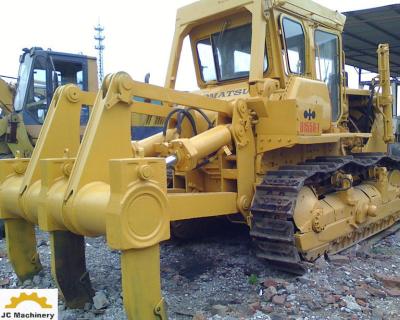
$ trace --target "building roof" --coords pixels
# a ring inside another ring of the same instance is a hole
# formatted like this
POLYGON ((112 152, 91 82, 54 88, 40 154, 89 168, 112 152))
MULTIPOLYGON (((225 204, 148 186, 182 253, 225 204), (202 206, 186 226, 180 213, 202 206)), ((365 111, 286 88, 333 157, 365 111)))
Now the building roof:
POLYGON ((344 49, 346 56, 346 64, 350 65, 377 73, 377 48, 380 43, 389 43, 390 47, 390 60, 392 77, 400 77, 400 3, 386 6, 368 9, 344 12, 347 18, 343 36, 344 49))

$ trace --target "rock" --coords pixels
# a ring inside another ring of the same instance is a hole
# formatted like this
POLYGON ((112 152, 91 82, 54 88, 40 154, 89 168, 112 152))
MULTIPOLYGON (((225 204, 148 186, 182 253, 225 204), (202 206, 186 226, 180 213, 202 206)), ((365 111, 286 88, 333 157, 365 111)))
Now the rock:
POLYGON ((289 302, 287 302, 284 304, 285 308, 289 309, 292 308, 292 304, 289 302))
POLYGON ((88 303, 85 303, 84 307, 84 311, 89 311, 91 308, 91 303, 87 302, 88 303))
POLYGON ((172 277, 172 281, 177 285, 183 285, 185 282, 185 278, 182 276, 178 274, 176 274, 172 277))
POLYGON ((11 281, 7 278, 2 278, 4 279, 0 279, 0 286, 4 286, 9 284, 10 282, 11 281))
POLYGON ((375 296, 381 298, 385 298, 387 296, 386 292, 383 291, 379 289, 371 287, 372 286, 369 286, 366 288, 369 293, 373 296, 375 296))
POLYGON ((301 282, 300 283, 309 285, 314 287, 316 285, 316 281, 309 278, 305 276, 300 276, 302 277, 297 277, 297 281, 301 282))
MULTIPOLYGON (((290 307, 292 308, 287 308, 286 311, 288 315, 296 315, 297 313, 297 311, 295 307, 290 307)), ((291 319, 293 318, 288 318, 291 319)))
POLYGON ((287 290, 285 289, 281 289, 277 290, 277 292, 278 295, 286 294, 287 292, 287 290))
POLYGON ((275 287, 279 286, 278 285, 278 282, 274 279, 270 278, 266 278, 268 279, 264 280, 263 285, 267 288, 272 287, 270 286, 275 287))
POLYGON ((367 294, 366 290, 361 288, 357 288, 355 291, 354 296, 356 299, 365 300, 363 301, 367 300, 367 294))
POLYGON ((364 300, 358 299, 356 299, 357 304, 358 304, 362 307, 366 307, 367 305, 367 304, 364 300))
POLYGON ((255 302, 250 304, 249 305, 250 309, 254 312, 258 311, 256 310, 261 310, 261 306, 260 302, 255 302))
POLYGON ((23 283, 23 287, 27 287, 32 286, 32 280, 28 279, 29 280, 25 280, 23 283))
POLYGON ((39 286, 41 282, 41 280, 40 276, 36 275, 35 275, 32 280, 33 284, 36 284, 34 285, 39 286))
POLYGON ((206 274, 204 274, 200 276, 200 279, 204 281, 209 279, 209 276, 206 274))
POLYGON ((272 313, 274 310, 273 306, 271 305, 267 305, 263 311, 267 313, 272 313))
MULTIPOLYGON (((106 310, 102 309, 98 309, 100 310, 91 310, 91 314, 92 313, 96 315, 99 315, 104 314, 106 310)), ((84 315, 89 315, 89 318, 91 319, 94 317, 90 317, 90 313, 88 312, 84 315)))
POLYGON ((46 240, 40 240, 39 244, 38 242, 38 247, 47 246, 48 246, 48 244, 46 240))
POLYGON ((284 304, 286 300, 286 296, 284 295, 276 295, 272 298, 272 302, 277 305, 282 305, 284 304))
POLYGON ((271 301, 272 297, 276 295, 277 293, 277 291, 275 287, 271 286, 267 288, 264 292, 264 296, 266 300, 267 301, 271 301))
POLYGON ((388 276, 383 274, 377 273, 375 273, 374 276, 377 280, 381 281, 386 288, 391 288, 400 289, 400 277, 398 276, 388 276))
POLYGON ((368 277, 364 279, 365 283, 370 284, 377 282, 376 281, 376 280, 370 277, 368 277))
POLYGON ((42 283, 41 287, 44 288, 48 288, 52 287, 51 281, 45 278, 42 279, 42 283))
POLYGON ((380 308, 375 308, 374 310, 373 308, 372 315, 372 319, 375 320, 380 320, 384 319, 385 314, 384 313, 380 308))
POLYGON ((192 320, 205 320, 207 319, 202 313, 198 312, 196 312, 193 317, 192 320))
POLYGON ((290 294, 294 293, 296 288, 295 289, 295 285, 291 283, 289 283, 286 285, 285 286, 286 291, 290 294))
POLYGON ((318 310, 322 308, 321 304, 317 301, 313 300, 306 302, 307 307, 312 311, 318 310))
POLYGON ((385 289, 385 291, 387 294, 388 295, 392 297, 400 297, 400 290, 398 289, 385 289))
POLYGON ((222 317, 226 316, 227 313, 229 308, 226 306, 221 305, 217 304, 219 305, 213 305, 211 308, 211 314, 214 315, 218 315, 222 317))
POLYGON ((271 320, 271 317, 265 314, 260 311, 257 311, 253 316, 251 319, 252 320, 271 320))
POLYGON ((351 289, 347 286, 342 286, 342 294, 343 292, 346 296, 347 294, 350 290, 351 289))
POLYGON ((328 295, 328 296, 324 298, 324 301, 328 304, 334 304, 336 301, 335 297, 332 295, 328 295))
POLYGON ((104 292, 102 291, 98 291, 93 298, 93 304, 96 310, 99 310, 105 308, 109 305, 109 302, 104 292))
POLYGON ((327 268, 328 266, 329 268, 329 264, 324 257, 325 256, 321 256, 321 257, 317 259, 314 263, 314 267, 318 270, 323 270, 327 268))
POLYGON ((287 296, 286 300, 287 302, 291 302, 296 300, 296 295, 295 294, 291 294, 287 296))
POLYGON ((66 308, 65 304, 61 301, 59 299, 59 306, 58 307, 59 311, 63 311, 67 309, 66 308))
POLYGON ((364 300, 356 299, 356 301, 358 304, 359 305, 364 308, 367 308, 367 304, 368 305, 364 300))
POLYGON ((275 313, 270 315, 270 320, 287 320, 287 318, 281 314, 275 313))
POLYGON ((345 301, 346 303, 346 307, 350 310, 356 312, 361 312, 361 310, 362 310, 360 306, 356 301, 354 297, 350 295, 348 295, 343 298, 344 303, 345 301))
POLYGON ((340 255, 330 255, 328 261, 332 264, 336 265, 340 265, 347 264, 349 262, 349 258, 348 256, 340 255))

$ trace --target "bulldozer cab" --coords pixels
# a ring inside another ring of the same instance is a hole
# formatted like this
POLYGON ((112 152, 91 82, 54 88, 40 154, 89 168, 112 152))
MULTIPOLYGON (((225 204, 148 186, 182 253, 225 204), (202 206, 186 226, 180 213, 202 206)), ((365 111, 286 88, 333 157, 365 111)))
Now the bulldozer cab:
MULTIPOLYGON (((97 89, 97 80, 92 76, 97 74, 96 69, 96 59, 91 57, 76 54, 60 53, 35 47, 30 49, 25 49, 20 58, 20 66, 16 94, 14 102, 14 107, 15 111, 22 114, 25 125, 29 134, 33 139, 37 138, 44 120, 54 92, 57 87, 69 83, 77 84, 83 90, 91 90, 93 91, 97 89)), ((87 108, 83 110, 81 117, 81 123, 85 124, 88 120, 89 113, 87 108)))
POLYGON ((332 107, 331 118, 332 122, 338 122, 341 116, 343 60, 341 38, 345 17, 339 13, 335 13, 311 1, 290 0, 286 1, 270 0, 237 1, 228 0, 222 5, 213 1, 200 1, 182 8, 178 11, 176 31, 166 83, 166 87, 174 87, 181 48, 185 36, 190 39, 198 86, 208 95, 216 98, 229 99, 239 95, 257 95, 261 92, 266 79, 273 79, 278 81, 281 88, 285 88, 292 77, 299 77, 322 81, 328 86, 330 103, 332 107))

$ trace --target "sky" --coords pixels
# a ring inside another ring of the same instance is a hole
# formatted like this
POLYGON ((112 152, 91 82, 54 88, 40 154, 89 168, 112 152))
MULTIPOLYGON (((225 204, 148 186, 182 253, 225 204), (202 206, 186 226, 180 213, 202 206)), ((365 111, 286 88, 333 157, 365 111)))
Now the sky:
MULTIPOLYGON (((71 0, 67 1, 53 0, 14 0, 2 5, 2 24, 1 39, 3 44, 0 56, 0 75, 16 76, 18 72, 18 59, 22 48, 35 46, 73 53, 81 53, 92 56, 97 56, 94 37, 94 27, 99 21, 104 27, 105 42, 104 59, 105 74, 120 71, 126 71, 136 80, 143 81, 144 77, 147 72, 151 73, 150 83, 160 85, 164 83, 175 24, 175 17, 177 8, 193 2, 193 0, 112 0, 71 0)), ((315 0, 320 4, 341 12, 391 4, 400 2, 391 0, 315 0)), ((193 86, 193 78, 183 77, 178 75, 177 88, 188 89, 193 86)), ((191 73, 191 56, 185 51, 181 65, 186 75, 191 73)))

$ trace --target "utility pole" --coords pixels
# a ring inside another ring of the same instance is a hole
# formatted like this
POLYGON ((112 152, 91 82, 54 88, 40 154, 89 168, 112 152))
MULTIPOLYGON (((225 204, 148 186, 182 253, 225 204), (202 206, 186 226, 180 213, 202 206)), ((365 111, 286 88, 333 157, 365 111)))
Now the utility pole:
POLYGON ((98 23, 98 24, 94 29, 96 33, 95 34, 94 38, 97 42, 96 46, 95 44, 95 49, 98 50, 98 77, 100 87, 104 77, 104 72, 103 55, 103 51, 106 47, 102 44, 105 38, 104 34, 103 36, 104 27, 99 24, 101 23, 98 23))

